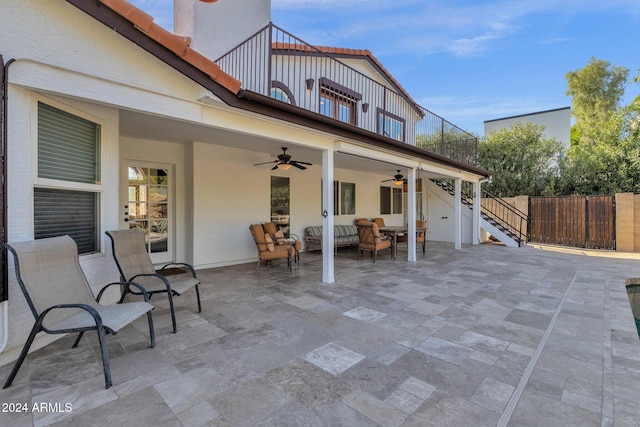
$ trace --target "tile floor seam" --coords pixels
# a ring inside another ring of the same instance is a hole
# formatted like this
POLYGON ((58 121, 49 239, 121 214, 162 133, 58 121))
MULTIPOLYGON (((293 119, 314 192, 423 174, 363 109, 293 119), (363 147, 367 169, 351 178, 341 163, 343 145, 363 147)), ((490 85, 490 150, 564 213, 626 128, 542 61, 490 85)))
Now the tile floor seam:
POLYGON ((566 300, 578 276, 580 269, 580 265, 576 271, 559 304, 555 311, 553 316, 535 352, 523 374, 516 388, 496 425, 498 427, 506 427, 521 397, 523 392, 548 340, 566 300))
POLYGON ((604 314, 603 337, 604 341, 603 350, 603 376, 602 381, 603 391, 601 401, 601 425, 605 427, 605 420, 609 419, 613 421, 614 413, 614 402, 612 401, 607 404, 606 400, 609 396, 613 396, 613 364, 612 357, 611 334, 611 321, 609 291, 609 279, 605 280, 604 299, 604 314))

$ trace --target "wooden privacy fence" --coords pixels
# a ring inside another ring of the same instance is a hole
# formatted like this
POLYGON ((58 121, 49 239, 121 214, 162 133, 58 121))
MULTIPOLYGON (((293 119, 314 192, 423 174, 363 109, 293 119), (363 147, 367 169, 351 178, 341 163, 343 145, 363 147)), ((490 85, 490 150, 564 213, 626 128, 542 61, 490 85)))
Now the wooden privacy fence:
POLYGON ((564 197, 529 197, 529 241, 534 242, 593 249, 615 249, 615 201, 614 196, 568 196, 564 197))

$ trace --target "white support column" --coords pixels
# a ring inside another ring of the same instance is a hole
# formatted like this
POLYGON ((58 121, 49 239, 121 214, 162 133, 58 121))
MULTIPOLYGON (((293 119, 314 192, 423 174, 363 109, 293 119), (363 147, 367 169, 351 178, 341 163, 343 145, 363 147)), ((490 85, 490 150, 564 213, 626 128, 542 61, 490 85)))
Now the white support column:
POLYGON ((326 283, 335 283, 334 266, 334 188, 333 184, 334 178, 334 155, 333 148, 322 152, 322 198, 323 202, 322 209, 322 213, 323 234, 322 238, 323 274, 322 282, 326 283))
POLYGON ((416 261, 416 208, 416 168, 412 168, 408 170, 408 184, 407 207, 408 211, 407 215, 408 225, 408 261, 416 261))
POLYGON ((462 231, 462 214, 461 191, 461 179, 456 177, 455 182, 454 209, 454 215, 455 219, 454 228, 455 226, 454 235, 454 247, 457 251, 461 249, 462 231))
POLYGON ((480 225, 481 221, 481 186, 480 182, 473 182, 473 208, 472 212, 473 222, 473 229, 472 244, 476 245, 481 242, 481 229, 480 225))

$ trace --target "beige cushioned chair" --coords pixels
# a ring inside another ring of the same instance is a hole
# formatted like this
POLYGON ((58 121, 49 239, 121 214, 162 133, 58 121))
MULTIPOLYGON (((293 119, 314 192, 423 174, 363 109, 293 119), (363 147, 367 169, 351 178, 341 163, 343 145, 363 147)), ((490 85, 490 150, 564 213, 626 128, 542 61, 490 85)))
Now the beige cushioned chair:
MULTIPOLYGON (((147 252, 144 233, 138 227, 125 230, 106 231, 112 243, 112 253, 122 279, 126 281, 134 281, 141 284, 146 289, 150 296, 160 293, 166 293, 169 303, 172 320, 173 332, 177 330, 173 297, 178 296, 195 286, 198 308, 198 312, 201 312, 201 305, 199 289, 200 280, 196 276, 195 270, 191 265, 184 263, 168 263, 160 269, 156 270, 147 252), (161 272, 176 267, 185 270, 190 277, 182 275, 173 275, 165 276, 161 272)), ((123 299, 126 293, 139 294, 134 290, 129 291, 124 289, 123 299)))

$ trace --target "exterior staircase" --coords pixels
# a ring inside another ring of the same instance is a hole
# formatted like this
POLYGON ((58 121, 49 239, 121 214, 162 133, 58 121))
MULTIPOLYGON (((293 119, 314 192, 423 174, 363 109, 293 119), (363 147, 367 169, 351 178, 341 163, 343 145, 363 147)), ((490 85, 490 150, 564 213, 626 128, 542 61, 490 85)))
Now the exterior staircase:
MULTIPOLYGON (((509 247, 519 247, 523 244, 526 244, 528 218, 526 214, 506 202, 502 199, 492 194, 483 188, 481 190, 481 227, 493 237, 504 244, 509 247)), ((449 194, 455 197, 455 188, 450 182, 444 179, 432 179, 433 182, 449 194)), ((470 209, 473 209, 473 194, 469 191, 462 189, 461 200, 462 204, 470 209)))

